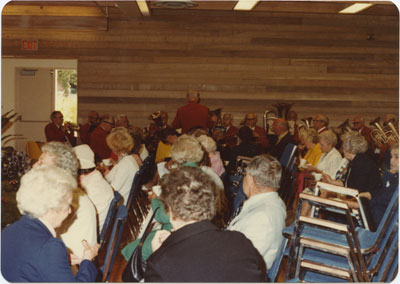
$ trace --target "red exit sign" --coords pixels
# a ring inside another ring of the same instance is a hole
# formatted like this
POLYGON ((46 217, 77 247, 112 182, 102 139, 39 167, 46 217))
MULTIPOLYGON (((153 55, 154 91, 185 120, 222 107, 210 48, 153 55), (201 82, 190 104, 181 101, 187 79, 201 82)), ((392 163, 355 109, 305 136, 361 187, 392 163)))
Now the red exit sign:
POLYGON ((35 51, 38 50, 38 40, 22 40, 22 42, 21 49, 24 50, 31 50, 35 51))

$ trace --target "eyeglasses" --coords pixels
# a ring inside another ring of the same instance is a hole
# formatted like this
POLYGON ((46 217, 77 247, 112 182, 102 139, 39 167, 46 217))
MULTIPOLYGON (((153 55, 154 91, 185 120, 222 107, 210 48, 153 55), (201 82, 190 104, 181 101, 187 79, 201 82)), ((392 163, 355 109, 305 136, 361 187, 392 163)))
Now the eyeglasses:
POLYGON ((315 119, 311 121, 316 122, 322 123, 326 121, 322 120, 315 120, 315 119))
POLYGON ((255 120, 257 118, 246 118, 246 122, 248 120, 255 120))
POLYGON ((353 125, 360 124, 362 122, 353 122, 353 125))
POLYGON ((114 126, 114 123, 107 121, 103 121, 104 123, 114 126))

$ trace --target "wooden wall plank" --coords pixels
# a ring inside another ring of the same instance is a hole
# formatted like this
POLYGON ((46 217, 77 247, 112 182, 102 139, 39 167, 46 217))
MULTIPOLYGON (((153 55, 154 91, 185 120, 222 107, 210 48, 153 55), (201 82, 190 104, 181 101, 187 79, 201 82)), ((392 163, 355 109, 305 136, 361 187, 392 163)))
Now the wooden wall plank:
POLYGON ((108 30, 83 31, 81 24, 90 25, 76 18, 68 23, 63 17, 57 28, 71 28, 66 30, 38 29, 53 20, 38 17, 36 26, 32 18, 17 17, 3 21, 2 42, 3 55, 27 58, 78 58, 78 77, 79 115, 81 120, 86 120, 87 113, 92 109, 105 113, 117 114, 123 111, 138 126, 148 125, 148 114, 158 110, 166 110, 172 120, 178 107, 183 104, 187 89, 199 89, 203 102, 212 110, 223 106, 223 112, 233 112, 237 125, 247 112, 253 111, 258 114, 260 123, 265 110, 280 101, 292 103, 300 118, 323 112, 330 117, 332 125, 339 124, 347 118, 360 113, 369 120, 390 113, 398 113, 399 95, 399 42, 398 15, 384 12, 383 16, 371 15, 343 15, 315 13, 258 12, 208 11, 199 9, 182 11, 155 9, 152 17, 118 17, 116 13, 109 17, 108 30), (39 50, 34 53, 20 50, 20 40, 29 37, 39 39, 39 50))

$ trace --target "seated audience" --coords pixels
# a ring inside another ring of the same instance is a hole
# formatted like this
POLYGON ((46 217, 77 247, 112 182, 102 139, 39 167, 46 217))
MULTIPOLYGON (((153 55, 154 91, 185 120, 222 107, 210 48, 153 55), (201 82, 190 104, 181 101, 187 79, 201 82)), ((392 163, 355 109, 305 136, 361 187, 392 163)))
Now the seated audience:
POLYGON ((399 182, 399 144, 394 144, 391 148, 391 153, 390 170, 383 173, 381 180, 381 187, 376 193, 371 196, 370 206, 372 214, 373 221, 376 229, 379 225, 385 212, 387 207, 391 200, 394 192, 398 186, 399 182))
POLYGON ((228 230, 238 231, 244 234, 253 244, 264 258, 267 268, 271 268, 281 244, 283 238, 282 231, 285 226, 286 212, 286 208, 284 203, 277 193, 280 184, 282 168, 279 162, 273 157, 269 155, 261 155, 253 158, 246 167, 246 175, 243 182, 243 191, 247 197, 239 214, 231 220, 227 227, 228 230))
POLYGON ((335 178, 337 170, 338 170, 341 163, 342 156, 339 152, 335 147, 337 143, 337 137, 331 130, 327 130, 322 132, 322 133, 318 135, 321 152, 323 153, 316 167, 309 165, 304 168, 308 170, 319 173, 324 173, 328 175, 333 179, 335 178))
POLYGON ((91 134, 98 125, 99 119, 99 114, 95 111, 90 111, 89 114, 87 123, 81 126, 79 130, 79 134, 81 142, 81 144, 90 144, 90 136, 91 134))
POLYGON ((134 146, 131 151, 131 153, 137 161, 139 163, 139 158, 141 163, 143 161, 149 156, 149 152, 146 147, 144 143, 144 134, 142 129, 138 127, 133 127, 133 128, 129 130, 130 135, 131 135, 134 142, 134 146))
POLYGON ((160 198, 170 218, 173 229, 172 233, 165 231, 157 232, 152 243, 154 253, 148 258, 145 275, 145 282, 258 282, 265 281, 265 265, 260 255, 248 239, 242 233, 230 231, 223 231, 214 226, 210 221, 216 213, 217 192, 215 184, 207 175, 199 169, 191 167, 183 167, 172 171, 162 184, 162 192, 160 198))
POLYGON ((165 128, 161 130, 160 134, 161 140, 158 144, 157 148, 155 161, 158 163, 163 161, 168 160, 171 158, 171 148, 173 144, 177 138, 177 133, 175 129, 171 128, 165 128))
POLYGON ((94 161, 94 153, 88 145, 85 144, 74 147, 74 151, 79 161, 79 171, 78 169, 80 185, 87 195, 92 202, 96 209, 97 216, 98 222, 98 228, 97 233, 101 232, 105 219, 106 219, 111 200, 114 198, 114 192, 110 184, 105 180, 100 172, 96 168, 94 161))
POLYGON ((200 167, 202 171, 208 174, 215 183, 219 189, 223 192, 224 187, 222 182, 220 178, 209 165, 208 155, 202 148, 201 144, 197 139, 192 136, 186 134, 178 137, 172 146, 171 152, 172 162, 176 164, 177 167, 181 166, 185 166, 200 167), (206 161, 202 160, 205 158, 206 161))
POLYGON ((114 189, 120 193, 124 201, 124 204, 127 205, 128 200, 133 180, 136 173, 139 169, 139 165, 133 156, 129 154, 133 148, 134 144, 133 140, 127 129, 123 127, 115 127, 111 132, 106 139, 107 144, 112 151, 117 157, 117 161, 110 171, 109 167, 105 167, 103 173, 106 179, 111 185, 114 189))
POLYGON ((197 139, 201 144, 208 154, 211 168, 213 169, 216 174, 221 177, 224 172, 225 174, 225 169, 222 162, 220 154, 217 150, 217 146, 215 141, 210 137, 206 135, 202 135, 198 137, 197 138, 197 139))
POLYGON ((360 192, 369 192, 372 196, 376 193, 380 186, 380 179, 379 169, 370 156, 365 153, 368 148, 367 140, 358 132, 348 132, 343 134, 341 138, 343 142, 343 150, 344 156, 349 162, 346 172, 342 180, 334 180, 332 176, 324 175, 324 181, 337 185, 356 189, 360 192))
MULTIPOLYGON (((81 244, 81 240, 86 240, 91 246, 97 243, 97 229, 96 210, 89 198, 80 188, 76 188, 73 192, 73 196, 71 205, 73 209, 73 213, 64 221, 57 231, 69 250, 77 257, 81 257, 83 253, 83 248, 81 244)), ((42 148, 42 153, 38 162, 34 164, 34 168, 41 166, 54 166, 68 171, 76 180, 79 163, 75 153, 69 145, 59 142, 52 142, 45 144, 42 148)))
POLYGON ((306 163, 315 166, 317 165, 322 155, 321 147, 320 146, 318 136, 315 130, 311 128, 303 131, 300 131, 300 139, 302 143, 305 147, 307 151, 303 158, 304 159, 306 160, 306 163))
POLYGON ((63 119, 63 114, 59 111, 53 111, 50 116, 51 122, 45 126, 45 134, 47 142, 55 141, 62 142, 67 142, 74 146, 76 143, 76 138, 74 137, 74 133, 71 127, 71 124, 67 123, 63 124, 64 118, 63 119))
POLYGON ((90 135, 90 146, 96 156, 96 162, 100 162, 102 159, 106 159, 110 158, 111 154, 111 150, 106 142, 106 138, 114 126, 114 118, 108 115, 104 115, 102 118, 100 123, 90 135))
POLYGON ((274 145, 272 146, 270 151, 269 154, 270 154, 279 160, 284 152, 285 148, 288 144, 295 144, 295 143, 292 136, 290 135, 288 122, 284 119, 280 118, 276 118, 273 122, 272 128, 274 133, 278 136, 278 138, 274 145))
POLYGON ((253 132, 248 126, 242 126, 239 130, 237 135, 239 139, 239 145, 235 146, 230 152, 229 157, 229 163, 227 167, 227 172, 229 176, 236 167, 236 161, 238 156, 253 157, 262 153, 262 149, 259 145, 255 143, 255 137, 253 136, 253 132))
POLYGON ((16 196, 17 204, 19 210, 23 216, 16 222, 6 227, 1 234, 1 270, 5 279, 10 282, 94 282, 97 275, 97 269, 91 261, 97 254, 98 245, 90 246, 84 239, 81 243, 84 252, 79 259, 73 258, 73 264, 79 264, 79 270, 75 276, 72 272, 66 247, 63 241, 57 238, 55 231, 71 211, 70 206, 72 199, 72 192, 76 185, 76 181, 68 172, 53 166, 41 166, 33 169, 22 177, 21 184, 16 196))

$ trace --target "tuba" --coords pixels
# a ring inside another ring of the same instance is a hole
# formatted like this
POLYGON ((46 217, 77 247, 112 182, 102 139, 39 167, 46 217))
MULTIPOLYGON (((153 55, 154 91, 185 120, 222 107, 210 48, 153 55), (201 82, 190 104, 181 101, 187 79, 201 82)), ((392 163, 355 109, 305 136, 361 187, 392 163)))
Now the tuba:
POLYGON ((272 105, 277 109, 278 113, 278 118, 285 118, 283 119, 287 120, 288 113, 293 105, 293 103, 290 104, 286 103, 277 103, 272 105))

